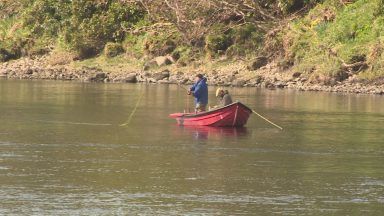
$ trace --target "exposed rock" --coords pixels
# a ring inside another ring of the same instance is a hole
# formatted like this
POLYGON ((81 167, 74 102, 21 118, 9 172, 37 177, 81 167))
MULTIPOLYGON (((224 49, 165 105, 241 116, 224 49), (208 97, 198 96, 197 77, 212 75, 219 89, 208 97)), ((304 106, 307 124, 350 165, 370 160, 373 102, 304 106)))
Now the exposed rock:
POLYGON ((249 70, 256 70, 262 67, 267 65, 268 63, 268 58, 263 56, 258 56, 260 57, 256 57, 248 67, 249 70))
POLYGON ((293 73, 292 77, 294 78, 298 78, 303 74, 300 72, 296 72, 294 73, 293 73))
POLYGON ((159 67, 172 64, 174 60, 168 56, 159 56, 149 61, 144 64, 143 70, 146 71, 151 70, 149 69, 159 67))
POLYGON ((276 88, 275 84, 269 81, 265 81, 263 84, 264 87, 268 89, 273 90, 276 88))
POLYGON ((30 68, 29 68, 25 70, 25 74, 29 75, 33 74, 33 70, 30 68))
POLYGON ((146 82, 147 78, 147 76, 146 78, 144 74, 138 74, 136 77, 137 81, 140 82, 146 82))
POLYGON ((226 77, 225 81, 229 83, 232 83, 236 78, 236 76, 234 75, 230 75, 226 76, 226 77))
POLYGON ((246 81, 241 79, 236 80, 232 81, 232 86, 241 87, 245 85, 246 83, 246 81))
POLYGON ((156 61, 152 61, 154 60, 150 61, 149 61, 144 64, 143 70, 146 71, 147 71, 152 68, 157 67, 157 65, 156 61))
POLYGON ((147 77, 146 82, 151 83, 157 83, 158 80, 157 80, 153 78, 148 78, 147 77))
POLYGON ((184 78, 179 82, 182 84, 187 84, 191 81, 187 78, 184 78))
POLYGON ((158 81, 156 82, 158 83, 165 84, 169 84, 172 83, 168 80, 160 80, 158 81))
POLYGON ((166 56, 159 56, 153 59, 153 61, 155 61, 158 67, 159 65, 159 67, 172 64, 172 61, 166 56))
POLYGON ((287 85, 288 84, 282 81, 279 81, 274 84, 277 88, 285 88, 287 85))
POLYGON ((255 84, 261 84, 259 83, 263 82, 264 78, 263 77, 259 75, 260 76, 256 76, 255 80, 255 84))
POLYGON ((103 82, 105 78, 106 80, 107 76, 106 74, 102 72, 103 73, 98 73, 93 77, 90 78, 89 81, 98 82, 103 82))
POLYGON ((4 69, 0 71, 0 75, 7 75, 9 73, 8 70, 4 69))
POLYGON ((137 78, 136 73, 131 73, 127 75, 123 80, 123 82, 128 83, 135 83, 137 82, 137 78))
POLYGON ((154 73, 152 77, 157 81, 162 80, 166 78, 169 78, 170 76, 170 72, 169 70, 165 70, 163 71, 158 73, 154 73))
POLYGON ((173 64, 177 62, 177 59, 175 58, 171 55, 172 56, 167 56, 167 57, 171 62, 171 64, 173 64))
MULTIPOLYGON (((167 70, 161 72, 155 73, 144 71, 137 73, 124 73, 119 71, 109 74, 96 67, 83 67, 78 69, 68 65, 51 65, 47 64, 47 59, 43 57, 34 57, 34 59, 28 58, 22 58, 18 60, 0 63, 0 78, 13 79, 32 79, 81 80, 87 82, 93 81, 94 82, 127 82, 131 83, 136 82, 161 83, 165 84, 176 83, 190 84, 193 83, 195 73, 205 73, 209 79, 209 85, 237 86, 264 87, 269 89, 282 88, 290 88, 305 91, 347 92, 352 93, 375 94, 384 94, 384 78, 379 78, 369 81, 365 81, 354 74, 354 66, 358 66, 363 58, 358 56, 351 60, 349 70, 341 68, 339 72, 332 76, 317 74, 313 74, 308 80, 299 71, 291 75, 282 73, 278 71, 273 71, 273 66, 263 67, 261 72, 254 75, 249 79, 245 66, 242 68, 232 68, 226 71, 218 69, 211 72, 197 70, 173 73, 172 74, 167 70), (357 61, 357 64, 351 63, 357 61)), ((154 67, 158 67, 156 61, 153 61, 154 67)))
POLYGON ((336 73, 334 79, 335 77, 335 81, 343 81, 349 78, 350 74, 343 70, 341 70, 336 73))

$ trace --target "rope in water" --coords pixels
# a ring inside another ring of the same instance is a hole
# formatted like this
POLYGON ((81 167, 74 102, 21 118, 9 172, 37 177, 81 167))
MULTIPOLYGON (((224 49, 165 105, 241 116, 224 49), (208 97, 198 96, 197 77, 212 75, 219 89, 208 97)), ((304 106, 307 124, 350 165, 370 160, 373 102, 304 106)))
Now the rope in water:
POLYGON ((119 126, 127 126, 129 124, 133 117, 140 103, 142 98, 143 98, 145 92, 143 89, 142 92, 138 99, 134 108, 129 116, 127 121, 124 123, 119 126))
POLYGON ((110 126, 113 124, 105 123, 97 123, 81 122, 77 122, 61 121, 54 121, 40 120, 36 120, 34 121, 40 122, 56 124, 64 124, 81 125, 98 126, 110 126))
POLYGON ((274 126, 280 129, 281 130, 283 130, 283 128, 269 120, 260 114, 258 113, 254 110, 252 110, 252 112, 259 116, 259 117, 263 119, 274 126))

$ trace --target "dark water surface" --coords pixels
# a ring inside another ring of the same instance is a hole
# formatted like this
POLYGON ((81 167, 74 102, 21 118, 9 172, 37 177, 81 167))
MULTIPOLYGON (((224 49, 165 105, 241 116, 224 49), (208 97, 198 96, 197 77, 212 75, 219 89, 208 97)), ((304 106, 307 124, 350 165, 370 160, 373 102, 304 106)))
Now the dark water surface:
MULTIPOLYGON (((0 215, 384 215, 384 96, 350 95, 288 91, 270 91, 251 88, 231 89, 234 99, 242 101, 285 128, 282 132, 253 115, 244 129, 190 128, 181 128, 175 125, 175 120, 167 118, 169 113, 183 111, 188 102, 185 98, 185 92, 176 86, 158 85, 100 84, 87 84, 68 82, 34 81, 14 81, 0 80, 0 215), (126 122, 140 94, 145 94, 130 124, 124 127, 118 125, 126 122)), ((214 97, 212 87, 210 97, 214 97)))

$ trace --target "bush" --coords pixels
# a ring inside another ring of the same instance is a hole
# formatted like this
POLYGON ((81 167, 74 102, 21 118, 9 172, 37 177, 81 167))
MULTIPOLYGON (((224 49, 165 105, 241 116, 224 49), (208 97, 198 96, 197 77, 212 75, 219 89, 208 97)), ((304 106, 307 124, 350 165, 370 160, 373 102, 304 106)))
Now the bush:
POLYGON ((104 47, 107 42, 121 42, 125 36, 125 29, 128 29, 144 17, 145 13, 137 7, 131 4, 124 4, 114 1, 109 4, 100 4, 84 0, 82 1, 74 1, 72 9, 71 25, 65 29, 64 38, 71 48, 79 52, 80 57, 85 58, 98 54, 104 47))
POLYGON ((296 11, 302 8, 307 5, 314 5, 317 3, 322 2, 322 0, 278 0, 278 5, 281 10, 285 13, 288 13, 296 11))
POLYGON ((233 40, 231 35, 229 34, 224 34, 226 33, 219 34, 211 33, 206 37, 205 44, 205 49, 207 53, 211 56, 214 56, 218 54, 223 53, 233 44, 233 40))
POLYGON ((179 46, 172 52, 171 56, 177 61, 178 65, 184 66, 188 64, 192 59, 193 58, 192 54, 192 50, 190 46, 179 46))
MULTIPOLYGON (((22 1, 22 6, 19 13, 14 15, 15 19, 20 20, 24 34, 20 38, 23 40, 29 39, 22 48, 28 51, 24 53, 43 53, 47 51, 46 47, 56 43, 58 37, 61 46, 76 52, 80 58, 86 58, 97 54, 101 52, 107 42, 121 42, 125 37, 126 31, 136 23, 142 20, 145 15, 145 11, 140 6, 133 3, 124 3, 118 0, 102 1, 76 0, 78 1, 66 0, 59 1, 55 0, 33 0, 31 1, 22 1)), ((12 37, 13 41, 9 44, 14 44, 18 37, 12 37)), ((4 22, 0 20, 0 27, 2 27, 4 22)), ((0 40, 2 36, 0 31, 0 40)), ((7 30, 12 28, 6 27, 7 30)), ((12 17, 6 19, 11 19, 12 17)))
MULTIPOLYGON (((321 77, 324 79, 327 77, 335 81, 342 81, 347 77, 342 66, 343 63, 350 64, 357 62, 367 62, 371 67, 380 68, 380 64, 377 63, 380 58, 370 58, 370 47, 383 37, 383 16, 376 16, 372 13, 365 13, 368 11, 375 11, 379 6, 379 0, 370 1, 366 0, 358 0, 344 7, 337 7, 334 2, 328 1, 315 7, 308 15, 292 23, 289 28, 284 30, 283 40, 285 45, 286 57, 294 59, 294 63, 293 70, 321 77)), ((364 70, 368 68, 359 68, 364 70)), ((360 72, 359 69, 354 72, 360 72)))
POLYGON ((144 49, 145 53, 154 56, 161 56, 165 55, 170 54, 176 49, 177 45, 181 43, 181 35, 173 28, 175 27, 171 27, 169 28, 165 28, 160 31, 158 30, 152 31, 146 34, 146 36, 144 42, 144 49))
POLYGON ((104 50, 104 55, 107 57, 114 57, 119 55, 124 52, 124 50, 121 44, 119 43, 112 43, 110 42, 106 44, 104 50))
POLYGON ((11 59, 12 57, 10 53, 6 50, 4 49, 0 49, 0 62, 5 62, 11 59))
POLYGON ((145 34, 141 34, 139 35, 127 35, 122 44, 123 44, 123 48, 125 49, 127 54, 132 56, 136 58, 139 58, 144 55, 144 46, 145 34))
POLYGON ((48 58, 47 60, 48 64, 53 65, 65 65, 70 63, 74 60, 76 56, 72 53, 68 52, 64 50, 54 50, 48 58))
POLYGON ((232 45, 227 49, 226 54, 226 55, 230 57, 241 56, 251 55, 254 56, 259 54, 263 45, 265 32, 262 31, 256 28, 255 25, 250 23, 233 29, 232 37, 233 39, 233 45, 232 45))

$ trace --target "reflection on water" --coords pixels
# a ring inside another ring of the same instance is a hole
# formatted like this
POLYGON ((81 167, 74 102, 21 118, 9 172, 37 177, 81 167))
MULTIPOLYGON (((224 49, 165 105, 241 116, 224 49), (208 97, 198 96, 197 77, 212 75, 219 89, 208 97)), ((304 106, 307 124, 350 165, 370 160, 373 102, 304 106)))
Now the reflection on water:
MULTIPOLYGON (((241 101, 273 121, 284 127, 282 132, 252 114, 245 128, 236 129, 228 128, 180 127, 167 115, 186 110, 185 92, 175 86, 157 85, 101 84, 67 82, 15 81, 0 80, 0 215, 330 215, 382 215, 384 208, 384 98, 379 96, 285 91, 269 91, 252 88, 230 88, 234 100, 241 101), (144 91, 144 96, 131 122, 125 127, 118 126, 127 121, 139 97, 144 91)), ((214 89, 210 87, 210 98, 214 98, 214 89)))
POLYGON ((176 132, 177 133, 187 133, 192 135, 190 136, 197 140, 203 140, 212 139, 210 140, 217 139, 215 140, 227 139, 228 137, 235 138, 242 136, 246 136, 247 134, 247 128, 245 127, 234 128, 228 127, 217 127, 197 126, 178 126, 176 132))

